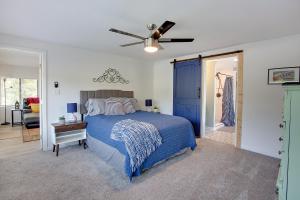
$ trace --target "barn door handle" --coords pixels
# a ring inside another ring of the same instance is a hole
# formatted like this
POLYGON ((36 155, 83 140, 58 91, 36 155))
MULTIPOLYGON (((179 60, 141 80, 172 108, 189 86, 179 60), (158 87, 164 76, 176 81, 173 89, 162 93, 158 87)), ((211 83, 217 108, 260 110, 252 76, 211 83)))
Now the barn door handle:
POLYGON ((201 96, 201 89, 202 88, 198 87, 198 97, 200 100, 201 96))

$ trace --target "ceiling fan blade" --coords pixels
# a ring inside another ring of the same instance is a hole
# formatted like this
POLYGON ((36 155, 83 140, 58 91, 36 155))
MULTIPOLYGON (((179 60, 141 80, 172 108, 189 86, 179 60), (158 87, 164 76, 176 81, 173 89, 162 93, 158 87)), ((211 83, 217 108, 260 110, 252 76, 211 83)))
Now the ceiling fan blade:
POLYGON ((194 38, 162 38, 158 40, 160 44, 161 43, 165 43, 178 42, 193 42, 194 40, 194 38))
POLYGON ((137 35, 133 34, 123 31, 116 29, 112 28, 110 29, 109 30, 109 31, 125 35, 140 39, 144 40, 145 39, 147 38, 137 35))
POLYGON ((175 22, 167 21, 165 21, 152 35, 151 37, 155 39, 158 39, 172 27, 175 25, 175 22))
POLYGON ((139 41, 141 42, 128 43, 128 44, 121 45, 119 46, 123 47, 131 46, 144 43, 144 41, 139 41))

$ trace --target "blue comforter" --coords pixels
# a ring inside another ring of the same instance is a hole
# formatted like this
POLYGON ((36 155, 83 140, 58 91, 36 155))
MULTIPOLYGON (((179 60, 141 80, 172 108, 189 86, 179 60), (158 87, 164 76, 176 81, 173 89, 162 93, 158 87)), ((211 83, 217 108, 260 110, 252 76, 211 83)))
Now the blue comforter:
POLYGON ((121 153, 126 156, 125 165, 125 172, 129 177, 136 176, 140 175, 144 169, 148 169, 158 162, 166 159, 177 153, 181 150, 185 148, 189 147, 193 150, 196 146, 194 131, 191 123, 187 119, 180 117, 168 115, 158 114, 150 112, 139 111, 134 113, 125 115, 110 116, 102 115, 91 116, 87 116, 85 120, 88 122, 87 129, 88 134, 94 138, 99 140, 117 149, 121 153), (147 122, 153 124, 158 130, 162 138, 162 143, 144 162, 135 172, 132 172, 130 164, 130 159, 125 146, 123 142, 114 140, 110 138, 111 131, 115 123, 119 121, 126 119, 130 119, 147 122))

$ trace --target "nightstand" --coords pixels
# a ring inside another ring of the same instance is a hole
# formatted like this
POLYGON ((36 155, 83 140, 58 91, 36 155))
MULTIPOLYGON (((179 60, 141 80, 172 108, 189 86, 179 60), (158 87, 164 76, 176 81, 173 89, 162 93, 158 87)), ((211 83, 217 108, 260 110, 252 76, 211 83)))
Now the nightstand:
POLYGON ((54 123, 52 125, 52 137, 53 147, 53 151, 54 153, 56 149, 56 156, 58 156, 59 150, 59 145, 62 144, 77 141, 79 141, 79 145, 83 144, 84 149, 86 149, 86 128, 87 122, 78 121, 76 122, 68 122, 64 124, 54 123))

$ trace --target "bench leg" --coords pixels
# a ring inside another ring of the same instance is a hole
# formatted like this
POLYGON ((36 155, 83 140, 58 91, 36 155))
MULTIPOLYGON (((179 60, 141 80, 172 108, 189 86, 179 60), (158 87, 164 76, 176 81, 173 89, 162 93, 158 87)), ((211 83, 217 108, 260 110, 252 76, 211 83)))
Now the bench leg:
POLYGON ((57 144, 56 147, 56 155, 58 158, 59 148, 59 144, 57 144))
POLYGON ((55 152, 55 146, 57 146, 53 144, 53 152, 55 152))
POLYGON ((83 140, 83 146, 85 150, 87 147, 86 140, 87 139, 83 140))
POLYGON ((77 141, 79 142, 79 146, 81 146, 82 142, 81 140, 77 141))

